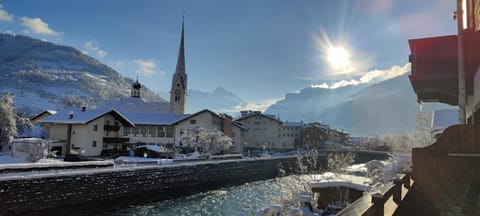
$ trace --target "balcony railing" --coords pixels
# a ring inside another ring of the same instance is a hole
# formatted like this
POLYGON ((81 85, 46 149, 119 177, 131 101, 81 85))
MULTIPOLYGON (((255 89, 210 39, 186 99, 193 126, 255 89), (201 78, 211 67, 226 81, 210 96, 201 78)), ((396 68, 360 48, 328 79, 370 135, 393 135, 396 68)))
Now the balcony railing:
POLYGON ((120 130, 120 126, 118 125, 104 125, 104 130, 107 131, 118 131, 120 130))

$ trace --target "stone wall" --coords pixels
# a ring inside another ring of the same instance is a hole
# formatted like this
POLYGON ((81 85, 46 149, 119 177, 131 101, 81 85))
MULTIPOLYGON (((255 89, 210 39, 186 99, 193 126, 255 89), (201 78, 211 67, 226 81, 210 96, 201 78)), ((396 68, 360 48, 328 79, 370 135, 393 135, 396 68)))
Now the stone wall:
MULTIPOLYGON (((70 214, 74 212, 81 214, 90 214, 95 211, 110 210, 151 201, 158 201, 239 184, 247 182, 274 178, 280 174, 279 167, 283 168, 286 172, 281 174, 292 174, 298 170, 297 158, 292 156, 279 158, 244 160, 214 161, 166 166, 123 167, 67 171, 33 175, 17 176, 0 176, 0 215, 12 214, 43 214, 47 215, 70 214)), ((381 159, 374 154, 371 159, 381 159)))

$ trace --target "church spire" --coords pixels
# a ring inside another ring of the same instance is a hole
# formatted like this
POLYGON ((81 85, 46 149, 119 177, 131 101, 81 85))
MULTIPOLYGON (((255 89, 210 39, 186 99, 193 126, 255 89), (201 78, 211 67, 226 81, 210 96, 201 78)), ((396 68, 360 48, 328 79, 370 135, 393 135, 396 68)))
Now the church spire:
POLYGON ((184 42, 184 15, 182 18, 182 26, 180 44, 178 55, 177 63, 174 75, 173 75, 171 91, 170 92, 171 97, 170 98, 170 112, 178 114, 184 114, 186 106, 187 82, 187 76, 185 68, 184 42))

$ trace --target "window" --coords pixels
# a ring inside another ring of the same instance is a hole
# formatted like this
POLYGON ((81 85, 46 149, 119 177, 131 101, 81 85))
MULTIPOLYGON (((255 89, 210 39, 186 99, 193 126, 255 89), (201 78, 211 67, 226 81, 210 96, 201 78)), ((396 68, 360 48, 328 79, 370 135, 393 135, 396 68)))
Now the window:
POLYGON ((180 129, 179 133, 180 131, 180 135, 183 135, 184 133, 184 129, 180 129))
POLYGON ((173 137, 173 128, 171 127, 166 127, 166 137, 169 138, 173 137))
POLYGON ((93 131, 98 131, 98 125, 93 125, 93 131))
POLYGON ((194 119, 192 119, 191 121, 190 119, 190 124, 196 124, 198 122, 194 119))
POLYGON ((107 119, 105 125, 110 125, 110 121, 108 120, 107 119))
POLYGON ((180 100, 180 96, 175 96, 175 102, 179 102, 180 100))
POLYGON ((159 126, 157 129, 157 134, 158 132, 157 136, 160 137, 165 137, 165 133, 164 128, 163 126, 159 126))
POLYGON ((96 141, 92 141, 92 147, 96 147, 97 146, 97 142, 96 141))
POLYGON ((108 145, 107 144, 103 144, 103 148, 108 148, 108 145))
POLYGON ((128 127, 124 127, 124 134, 122 135, 127 136, 129 136, 127 135, 131 132, 131 128, 128 127))
POLYGON ((142 136, 146 137, 147 131, 147 127, 145 126, 141 126, 140 128, 142 136))

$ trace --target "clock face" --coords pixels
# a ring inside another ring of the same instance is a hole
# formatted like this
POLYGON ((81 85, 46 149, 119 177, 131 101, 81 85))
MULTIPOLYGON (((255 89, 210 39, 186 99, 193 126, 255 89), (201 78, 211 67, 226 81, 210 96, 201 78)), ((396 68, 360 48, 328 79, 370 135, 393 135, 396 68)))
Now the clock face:
POLYGON ((179 89, 177 89, 174 91, 175 95, 180 95, 181 94, 181 90, 179 89))

